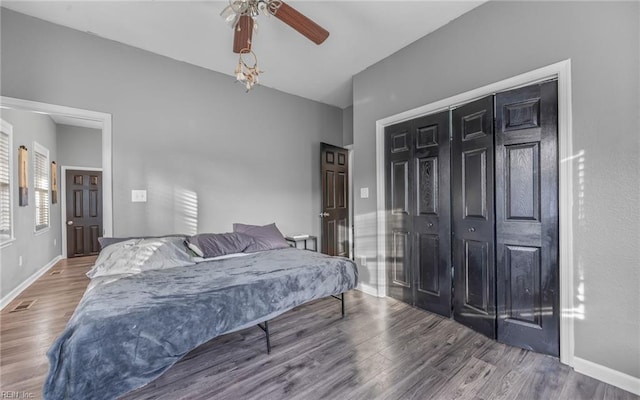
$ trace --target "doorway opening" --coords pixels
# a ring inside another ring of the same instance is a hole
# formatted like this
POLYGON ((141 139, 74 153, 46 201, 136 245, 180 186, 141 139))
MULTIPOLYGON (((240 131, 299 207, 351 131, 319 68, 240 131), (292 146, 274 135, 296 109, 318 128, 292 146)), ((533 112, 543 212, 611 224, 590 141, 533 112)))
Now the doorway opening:
MULTIPOLYGON (((51 117, 57 124, 76 127, 95 129, 99 130, 101 134, 100 145, 101 162, 99 168, 102 172, 102 228, 99 236, 113 236, 113 206, 112 183, 112 118, 111 114, 76 108, 26 100, 2 96, 0 100, 0 107, 3 108, 45 114, 51 117)), ((60 228, 62 232, 62 257, 67 258, 67 242, 66 225, 63 221, 60 228)), ((61 220, 67 222, 65 208, 61 207, 61 220)), ((59 194, 63 203, 65 193, 59 194)), ((64 185, 60 188, 64 191, 64 185)))

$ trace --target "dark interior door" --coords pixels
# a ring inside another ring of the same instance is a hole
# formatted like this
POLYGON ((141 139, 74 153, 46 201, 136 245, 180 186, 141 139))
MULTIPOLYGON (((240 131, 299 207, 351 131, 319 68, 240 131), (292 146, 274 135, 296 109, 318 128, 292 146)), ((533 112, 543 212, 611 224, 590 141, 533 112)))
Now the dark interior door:
POLYGON ((410 185, 411 190, 412 237, 412 265, 415 272, 415 306, 446 316, 451 316, 451 282, 450 169, 449 112, 445 111, 413 120, 413 151, 412 164, 414 185, 410 185))
POLYGON ((557 82, 549 82, 496 94, 496 172, 497 274, 498 340, 504 343, 556 356, 559 352, 558 231, 558 167, 557 144, 557 82))
POLYGON ((387 127, 385 131, 386 195, 387 212, 386 219, 388 266, 388 291, 390 296, 424 309, 446 316, 451 314, 450 188, 449 183, 450 166, 449 133, 449 113, 446 111, 387 127))
POLYGON ((491 338, 496 338, 495 281, 495 267, 494 184, 493 95, 454 109, 452 113, 452 232, 454 283, 454 319, 491 338))
POLYGON ((66 197, 67 257, 76 257, 97 254, 100 250, 98 239, 102 234, 102 173, 97 171, 66 170, 66 197))
POLYGON ((411 212, 411 206, 414 183, 413 177, 414 173, 412 166, 412 136, 411 121, 390 126, 385 128, 385 177, 386 230, 387 236, 386 242, 387 266, 387 292, 389 296, 410 304, 414 304, 413 287, 413 273, 411 265, 411 233, 413 229, 413 220, 411 212))
POLYGON ((321 251, 327 255, 349 257, 349 238, 348 229, 349 211, 348 190, 349 186, 348 177, 348 150, 343 148, 324 143, 321 143, 322 202, 322 211, 320 215, 322 219, 321 251))

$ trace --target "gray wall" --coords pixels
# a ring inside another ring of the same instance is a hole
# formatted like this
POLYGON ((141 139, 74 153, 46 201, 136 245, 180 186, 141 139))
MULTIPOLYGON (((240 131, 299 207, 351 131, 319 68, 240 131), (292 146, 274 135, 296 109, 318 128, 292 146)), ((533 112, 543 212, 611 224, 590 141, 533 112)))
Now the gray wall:
POLYGON ((582 166, 575 158, 574 215, 576 291, 575 355, 635 377, 640 377, 640 303, 637 296, 640 283, 640 217, 638 203, 640 196, 639 133, 639 26, 639 2, 613 3, 585 2, 511 2, 497 1, 484 4, 364 71, 354 77, 354 140, 357 156, 354 164, 354 188, 370 187, 370 199, 355 198, 356 256, 368 257, 367 268, 361 269, 361 277, 375 285, 376 231, 375 121, 380 119, 569 58, 572 62, 573 128, 575 152, 585 151, 582 166))
POLYGON ((1 25, 2 95, 110 113, 113 117, 113 169, 114 235, 125 235, 230 231, 234 222, 266 224, 275 221, 283 232, 307 232, 319 235, 320 185, 319 158, 320 142, 342 144, 342 110, 260 86, 248 94, 228 76, 3 9, 1 25), (131 189, 148 189, 148 203, 131 203, 131 189))
POLYGON ((66 166, 102 168, 102 134, 101 130, 61 124, 57 124, 57 140, 58 156, 57 163, 60 167, 66 166))
POLYGON ((34 180, 33 157, 33 145, 34 141, 45 147, 49 150, 50 161, 55 161, 57 156, 56 135, 56 125, 49 116, 30 112, 0 109, 0 117, 13 126, 13 181, 15 185, 13 189, 14 203, 13 217, 15 241, 0 250, 0 298, 2 298, 61 253, 60 202, 50 205, 50 226, 48 230, 35 233, 35 199, 33 185, 34 180), (19 207, 17 198, 18 188, 17 152, 20 145, 26 146, 29 151, 28 185, 29 201, 28 206, 19 207), (19 256, 23 257, 23 265, 19 266, 19 256))
POLYGON ((343 109, 343 146, 352 145, 354 140, 353 131, 353 105, 343 109))

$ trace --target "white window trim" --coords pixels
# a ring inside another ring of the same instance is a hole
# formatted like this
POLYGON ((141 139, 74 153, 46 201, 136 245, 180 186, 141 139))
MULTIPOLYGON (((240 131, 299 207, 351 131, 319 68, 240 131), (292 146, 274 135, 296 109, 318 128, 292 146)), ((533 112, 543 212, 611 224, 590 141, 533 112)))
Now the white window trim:
POLYGON ((51 196, 49 192, 47 203, 48 211, 48 218, 47 225, 41 229, 37 229, 38 214, 38 210, 35 203, 36 183, 36 164, 36 152, 46 156, 45 170, 48 180, 48 186, 47 190, 50 192, 51 188, 50 163, 50 154, 49 149, 34 141, 33 146, 34 151, 33 158, 33 180, 34 206, 34 231, 35 235, 39 235, 49 231, 51 224, 51 196))
POLYGON ((3 248, 11 244, 15 241, 14 229, 15 225, 14 214, 14 181, 13 177, 14 173, 13 156, 14 149, 13 148, 13 126, 4 120, 0 119, 0 130, 8 134, 8 142, 9 152, 8 156, 9 164, 9 191, 10 195, 9 206, 9 215, 11 223, 10 228, 9 238, 0 242, 0 248, 3 248))

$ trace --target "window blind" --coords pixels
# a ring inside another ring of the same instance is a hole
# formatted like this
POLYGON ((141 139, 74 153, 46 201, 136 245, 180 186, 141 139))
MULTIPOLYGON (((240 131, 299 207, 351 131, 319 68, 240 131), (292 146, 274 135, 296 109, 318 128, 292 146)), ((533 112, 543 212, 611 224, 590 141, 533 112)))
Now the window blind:
POLYGON ((34 191, 35 197, 36 219, 35 224, 36 231, 49 227, 49 171, 49 163, 48 150, 39 146, 34 146, 34 191))
POLYGON ((11 236, 11 209, 10 198, 11 194, 10 181, 10 139, 8 133, 0 131, 0 236, 3 238, 11 236))

